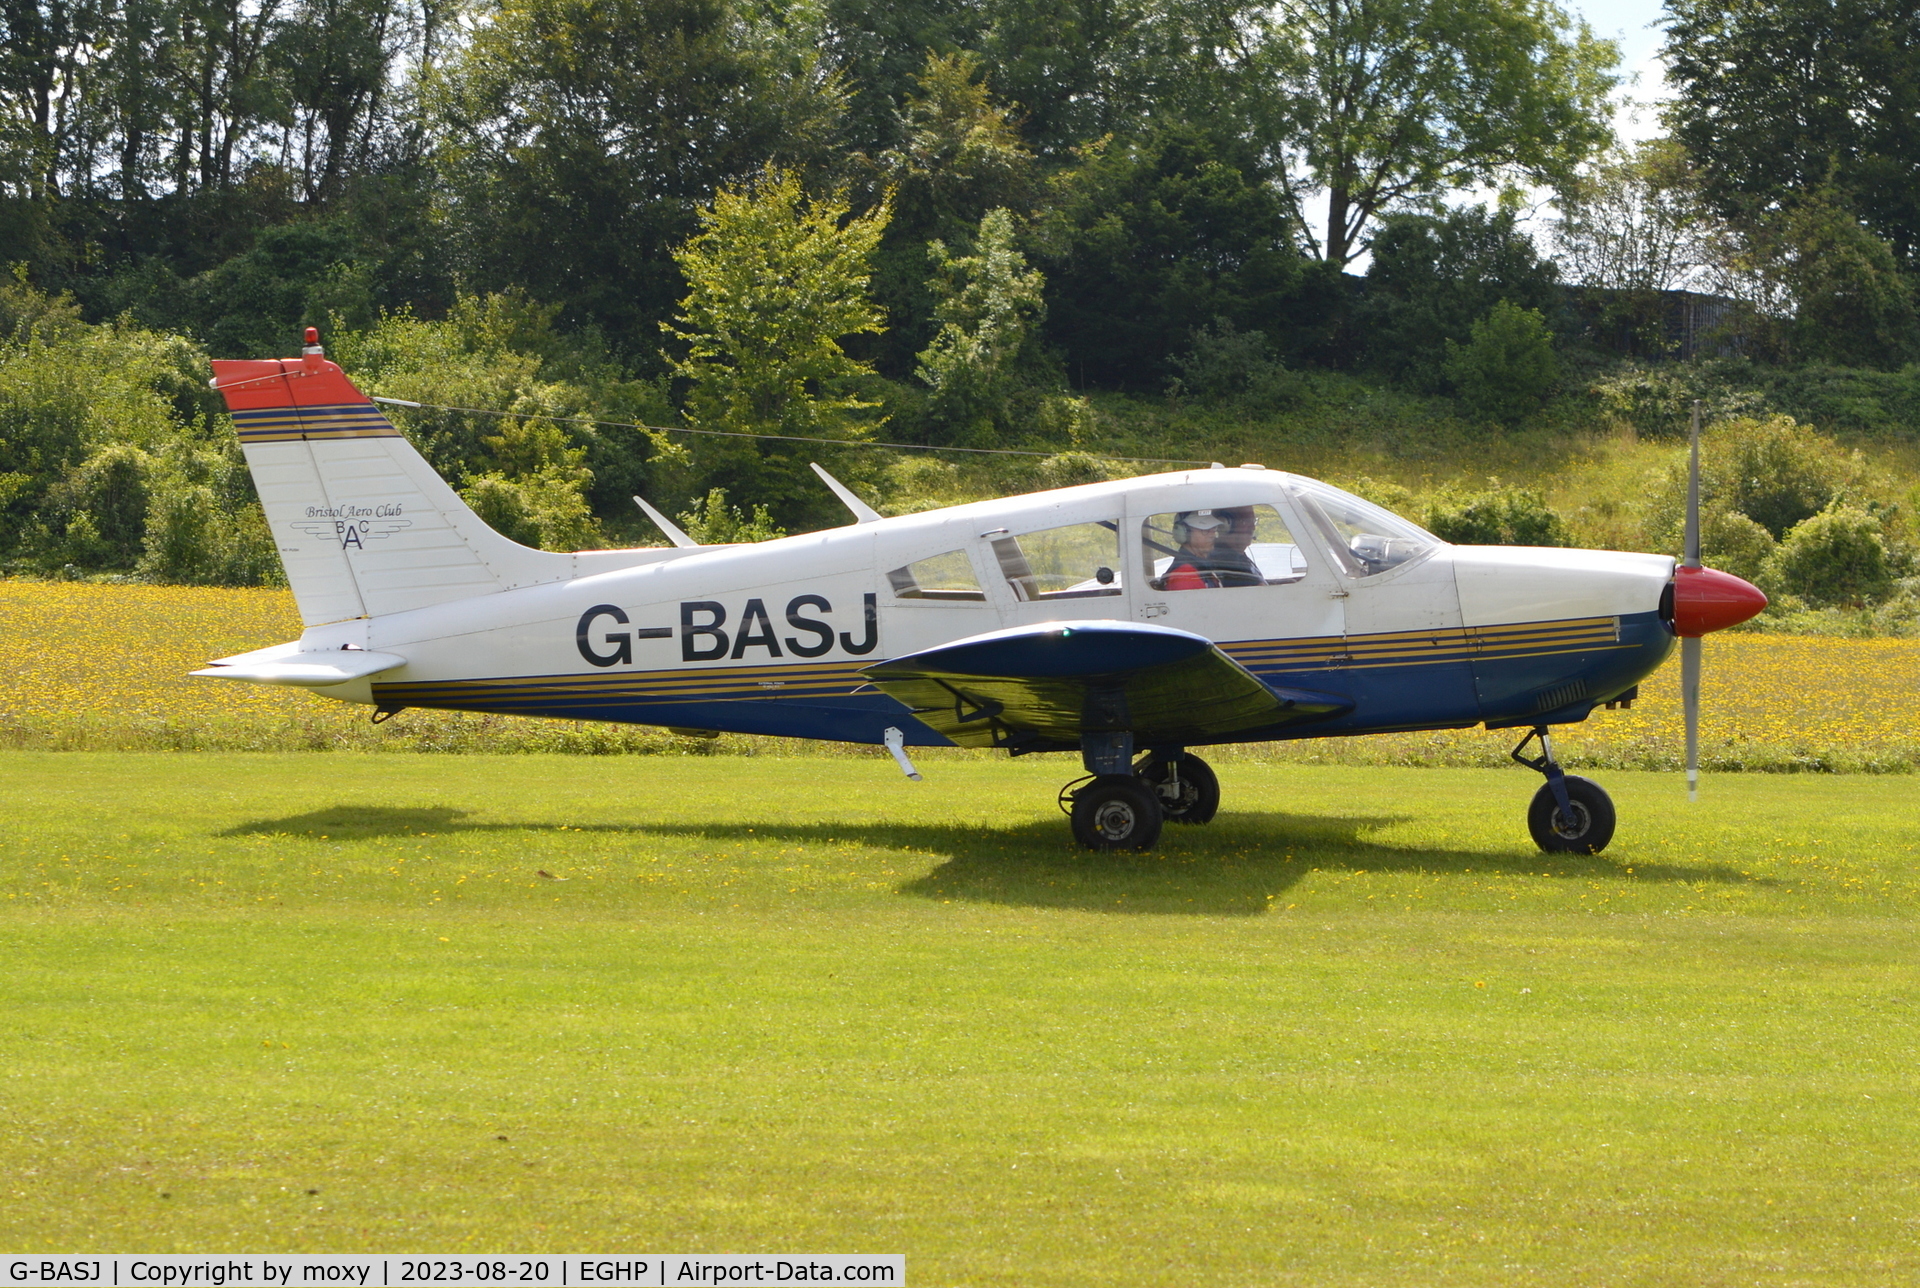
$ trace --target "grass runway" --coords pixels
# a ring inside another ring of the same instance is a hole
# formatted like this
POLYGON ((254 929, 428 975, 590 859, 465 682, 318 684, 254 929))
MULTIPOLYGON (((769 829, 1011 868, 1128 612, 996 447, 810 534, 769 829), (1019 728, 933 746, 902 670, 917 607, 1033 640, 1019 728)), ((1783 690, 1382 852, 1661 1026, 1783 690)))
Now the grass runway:
POLYGON ((904 1251, 914 1284, 1897 1285, 1920 1280, 1919 796, 1903 776, 1711 776, 1691 808, 1676 775, 1605 773, 1622 825, 1605 856, 1547 858, 1527 842, 1522 813, 1538 779, 1521 771, 1228 764, 1222 818, 1143 857, 1076 853, 1051 799, 1069 763, 949 761, 908 785, 886 759, 10 753, 0 769, 0 1246, 12 1251, 904 1251))

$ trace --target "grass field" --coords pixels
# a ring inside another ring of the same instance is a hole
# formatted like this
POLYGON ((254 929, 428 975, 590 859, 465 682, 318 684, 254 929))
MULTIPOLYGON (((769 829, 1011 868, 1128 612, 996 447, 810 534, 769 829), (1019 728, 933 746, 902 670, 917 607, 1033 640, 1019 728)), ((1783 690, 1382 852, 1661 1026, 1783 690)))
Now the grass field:
POLYGON ((1145 857, 1074 852, 1050 799, 1067 763, 950 761, 914 786, 883 760, 0 753, 0 1245, 10 1250, 905 1251, 914 1284, 1905 1285, 1918 1280, 1920 802, 1901 776, 1714 776, 1694 807, 1672 775, 1608 774, 1623 824, 1605 856, 1545 858, 1524 839, 1528 772, 1229 764, 1223 817, 1145 857))
MULTIPOLYGON (((290 595, 283 591, 0 581, 0 748, 63 750, 260 750, 477 751, 674 754, 844 755, 846 750, 775 739, 690 739, 640 727, 412 711, 375 728, 364 709, 281 688, 191 679, 188 674, 212 658, 280 642, 300 633, 290 595)), ((1920 767, 1920 735, 1912 719, 1913 695, 1920 690, 1920 639, 1853 640, 1730 633, 1706 641, 1702 759, 1709 770, 1911 772, 1920 767)), ((1558 729, 1560 754, 1577 767, 1673 769, 1682 761, 1677 664, 1674 660, 1642 686, 1643 700, 1629 711, 1597 712, 1586 724, 1558 729)), ((1471 731, 1260 745, 1214 752, 1222 759, 1347 764, 1500 766, 1517 736, 1471 731)))

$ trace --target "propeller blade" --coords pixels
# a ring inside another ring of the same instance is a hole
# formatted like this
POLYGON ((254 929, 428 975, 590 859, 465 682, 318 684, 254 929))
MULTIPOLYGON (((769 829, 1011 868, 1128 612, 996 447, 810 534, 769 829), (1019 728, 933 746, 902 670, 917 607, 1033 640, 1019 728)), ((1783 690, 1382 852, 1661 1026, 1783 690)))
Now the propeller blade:
MULTIPOLYGON (((1698 742, 1700 683, 1702 651, 1698 635, 1682 639, 1682 689, 1685 732, 1685 756, 1687 785, 1690 803, 1698 800, 1698 742)), ((1700 458, 1699 454, 1700 400, 1692 401, 1690 424, 1690 454, 1685 526, 1683 569, 1698 569, 1702 567, 1700 544, 1700 458)))
POLYGON ((1702 642, 1697 636, 1681 639, 1682 689, 1685 735, 1685 758, 1689 801, 1698 801, 1698 744, 1702 642))
POLYGON ((1702 567, 1700 543, 1700 461, 1699 444, 1701 400, 1695 399, 1692 404, 1690 431, 1690 463, 1686 507, 1683 567, 1702 567))

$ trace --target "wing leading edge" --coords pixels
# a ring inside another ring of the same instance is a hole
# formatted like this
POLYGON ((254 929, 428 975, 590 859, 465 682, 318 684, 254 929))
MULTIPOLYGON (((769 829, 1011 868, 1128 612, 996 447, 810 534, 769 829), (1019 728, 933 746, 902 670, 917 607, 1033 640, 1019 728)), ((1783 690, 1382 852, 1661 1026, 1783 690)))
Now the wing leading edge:
POLYGON ((1077 747, 1085 734, 1130 731, 1136 745, 1174 745, 1341 714, 1354 704, 1342 696, 1270 687, 1202 636, 1170 628, 1108 620, 1017 627, 988 633, 873 665, 862 672, 876 687, 908 706, 919 720, 959 745, 1034 750, 1077 747))

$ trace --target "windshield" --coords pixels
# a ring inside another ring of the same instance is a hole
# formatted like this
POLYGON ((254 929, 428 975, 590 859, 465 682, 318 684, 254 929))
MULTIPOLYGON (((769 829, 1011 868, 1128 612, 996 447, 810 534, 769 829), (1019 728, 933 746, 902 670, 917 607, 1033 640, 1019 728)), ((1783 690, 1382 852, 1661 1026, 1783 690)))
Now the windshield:
POLYGON ((1291 475, 1287 486, 1303 517, 1317 532, 1328 553, 1350 578, 1374 576, 1421 557, 1441 543, 1432 534, 1385 509, 1326 483, 1291 475))

